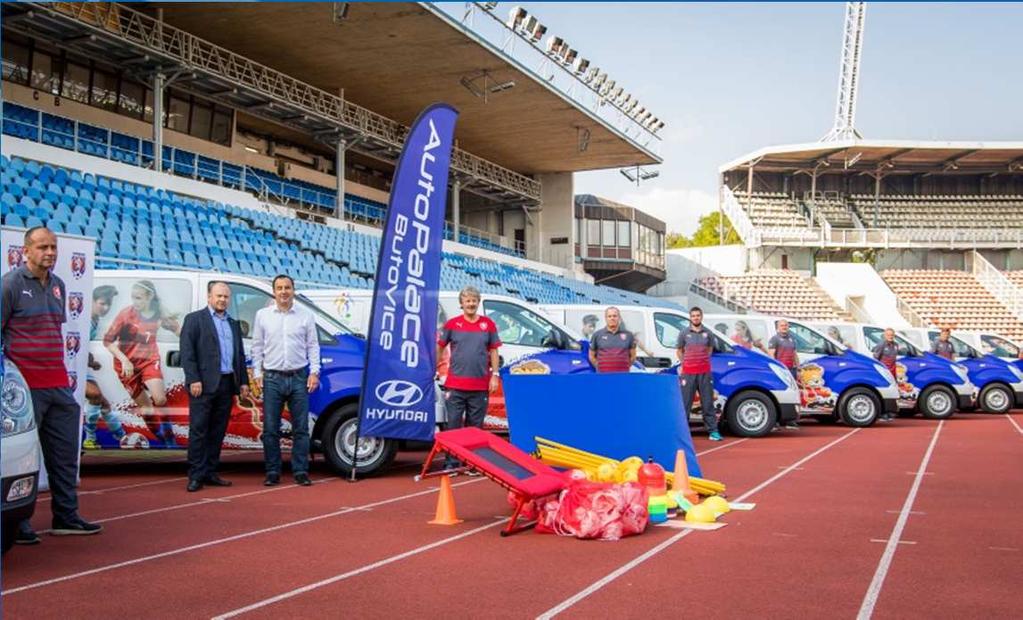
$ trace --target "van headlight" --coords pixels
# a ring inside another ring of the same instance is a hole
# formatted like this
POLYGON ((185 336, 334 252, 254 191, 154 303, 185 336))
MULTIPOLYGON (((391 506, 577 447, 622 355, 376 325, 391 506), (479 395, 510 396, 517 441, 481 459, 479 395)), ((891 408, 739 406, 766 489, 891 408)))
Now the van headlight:
POLYGON ((969 382, 968 370, 965 366, 958 364, 952 364, 952 369, 959 378, 965 383, 969 382))
POLYGON ((874 366, 876 370, 881 376, 887 380, 890 386, 896 386, 897 384, 895 378, 887 368, 880 364, 875 364, 874 366))
POLYGON ((779 379, 790 389, 798 390, 798 387, 792 373, 778 364, 771 363, 769 366, 779 379))
POLYGON ((28 387, 20 373, 14 365, 5 360, 3 381, 0 393, 0 405, 2 409, 2 421, 0 425, 3 437, 28 431, 34 428, 35 424, 30 393, 28 387))

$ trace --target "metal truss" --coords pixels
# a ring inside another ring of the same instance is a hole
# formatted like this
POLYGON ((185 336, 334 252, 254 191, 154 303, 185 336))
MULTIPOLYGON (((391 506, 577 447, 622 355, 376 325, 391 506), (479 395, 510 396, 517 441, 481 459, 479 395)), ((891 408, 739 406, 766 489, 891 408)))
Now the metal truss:
POLYGON ((855 130, 855 117, 866 6, 864 2, 846 2, 843 48, 840 69, 839 84, 834 123, 832 128, 822 141, 831 141, 860 138, 860 134, 855 130))
MULTIPOLYGON (((297 128, 314 136, 331 133, 361 139, 359 150, 390 161, 396 160, 410 128, 353 103, 120 4, 114 3, 33 2, 4 7, 11 10, 20 5, 23 12, 16 16, 19 28, 95 52, 97 46, 124 63, 132 63, 149 72, 183 72, 191 83, 189 89, 228 103, 245 112, 297 128), (82 31, 77 36, 68 34, 69 27, 82 31)), ((496 200, 539 203, 541 183, 460 149, 454 148, 451 162, 452 170, 468 182, 466 188, 496 200)), ((10 18, 5 14, 5 28, 10 18)))

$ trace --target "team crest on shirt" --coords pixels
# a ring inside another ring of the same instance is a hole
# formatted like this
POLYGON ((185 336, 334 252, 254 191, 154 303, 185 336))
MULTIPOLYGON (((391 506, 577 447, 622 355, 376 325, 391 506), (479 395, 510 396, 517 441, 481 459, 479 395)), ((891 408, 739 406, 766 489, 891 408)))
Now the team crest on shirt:
POLYGON ((78 353, 80 351, 81 343, 80 333, 76 331, 68 331, 65 340, 65 349, 68 356, 73 359, 78 353))
POLYGON ((61 292, 60 287, 55 285, 52 289, 52 292, 55 298, 59 300, 63 298, 61 292))
POLYGON ((77 320, 82 314, 84 307, 84 297, 82 292, 68 292, 68 312, 70 320, 77 320))
POLYGON ((76 252, 72 254, 70 268, 72 274, 75 279, 80 279, 84 276, 86 269, 86 256, 84 253, 76 252))
POLYGON ((24 263, 24 246, 18 246, 12 245, 8 247, 7 256, 7 263, 9 268, 12 269, 19 267, 24 263))
POLYGON ((624 341, 626 340, 626 336, 624 333, 620 333, 619 336, 620 340, 624 341))
POLYGON ((487 330, 487 326, 486 322, 481 320, 479 323, 479 326, 482 332, 487 330))
POLYGON ((69 386, 72 392, 77 390, 78 383, 78 379, 77 372, 73 371, 68 371, 67 373, 69 381, 69 386))

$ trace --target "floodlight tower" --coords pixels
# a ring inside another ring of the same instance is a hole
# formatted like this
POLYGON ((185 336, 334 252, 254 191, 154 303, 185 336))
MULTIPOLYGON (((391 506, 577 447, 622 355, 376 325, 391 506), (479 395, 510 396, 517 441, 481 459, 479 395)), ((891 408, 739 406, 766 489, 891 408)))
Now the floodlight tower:
POLYGON ((844 36, 837 101, 834 124, 828 134, 823 137, 821 141, 831 141, 858 138, 862 137, 854 126, 865 16, 865 2, 846 2, 844 36))

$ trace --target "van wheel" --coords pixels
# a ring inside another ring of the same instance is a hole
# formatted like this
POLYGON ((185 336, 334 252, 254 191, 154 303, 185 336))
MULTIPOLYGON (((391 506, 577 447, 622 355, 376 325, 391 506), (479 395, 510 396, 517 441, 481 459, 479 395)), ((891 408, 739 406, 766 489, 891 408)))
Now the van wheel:
POLYGON ((874 392, 866 388, 856 387, 847 391, 840 399, 838 405, 839 414, 846 425, 857 427, 867 427, 874 423, 878 416, 881 409, 881 402, 874 392))
POLYGON ((918 402, 920 410, 924 417, 931 419, 945 419, 951 417, 956 408, 956 398, 952 391, 945 387, 938 385, 927 387, 920 396, 918 402))
POLYGON ((743 437, 761 437, 767 435, 775 425, 777 420, 777 410, 770 398, 758 392, 750 391, 745 391, 731 397, 728 401, 724 417, 731 433, 743 437))
POLYGON ((1001 384, 990 384, 983 389, 979 396, 979 403, 981 408, 988 413, 1005 413, 1009 411, 1013 405, 1014 397, 1013 393, 1005 386, 1001 384))
MULTIPOLYGON (((350 475, 352 468, 358 408, 355 403, 344 406, 332 413, 324 428, 321 440, 325 457, 335 471, 346 476, 350 475)), ((370 475, 382 470, 394 460, 399 442, 394 440, 366 437, 360 437, 359 442, 357 475, 370 475)))

